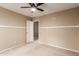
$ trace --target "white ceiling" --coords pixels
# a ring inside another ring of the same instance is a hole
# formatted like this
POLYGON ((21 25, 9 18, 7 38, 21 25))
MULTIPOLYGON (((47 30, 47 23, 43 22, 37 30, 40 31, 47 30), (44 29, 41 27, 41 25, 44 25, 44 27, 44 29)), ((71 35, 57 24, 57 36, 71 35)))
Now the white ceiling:
POLYGON ((46 3, 40 6, 39 8, 41 8, 45 10, 44 12, 41 12, 37 10, 36 12, 32 13, 30 9, 29 8, 27 9, 23 9, 19 7, 24 6, 29 6, 29 4, 25 3, 0 3, 0 7, 2 7, 16 12, 22 14, 26 16, 35 17, 45 15, 47 14, 56 12, 68 9, 72 8, 79 7, 79 3, 46 3))

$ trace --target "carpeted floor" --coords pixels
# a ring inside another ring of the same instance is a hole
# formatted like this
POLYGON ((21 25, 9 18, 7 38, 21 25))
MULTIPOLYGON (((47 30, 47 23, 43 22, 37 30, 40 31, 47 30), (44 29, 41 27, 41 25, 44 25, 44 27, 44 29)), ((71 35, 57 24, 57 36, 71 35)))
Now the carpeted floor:
POLYGON ((79 53, 74 52, 61 49, 49 46, 41 44, 40 44, 36 41, 37 42, 33 42, 28 44, 21 47, 20 47, 13 49, 10 50, 0 54, 0 56, 79 56, 79 53))

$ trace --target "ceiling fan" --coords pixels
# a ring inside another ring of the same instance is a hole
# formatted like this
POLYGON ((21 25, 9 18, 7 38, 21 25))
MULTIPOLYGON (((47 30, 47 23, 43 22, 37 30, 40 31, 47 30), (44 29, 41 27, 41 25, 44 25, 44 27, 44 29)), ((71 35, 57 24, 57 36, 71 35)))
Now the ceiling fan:
POLYGON ((44 4, 45 3, 29 3, 30 6, 22 6, 19 8, 31 8, 32 10, 33 11, 38 10, 43 12, 44 10, 38 7, 40 6, 44 4))

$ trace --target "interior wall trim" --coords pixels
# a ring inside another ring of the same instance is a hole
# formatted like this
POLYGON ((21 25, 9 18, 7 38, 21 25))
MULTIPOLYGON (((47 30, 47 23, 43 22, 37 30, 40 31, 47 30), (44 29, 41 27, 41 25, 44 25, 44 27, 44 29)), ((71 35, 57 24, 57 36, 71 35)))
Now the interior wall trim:
POLYGON ((0 25, 1 28, 21 28, 25 29, 25 27, 15 26, 8 26, 0 25))
POLYGON ((45 29, 50 28, 75 28, 79 27, 79 25, 75 26, 58 26, 46 27, 39 27, 42 28, 47 28, 45 29))

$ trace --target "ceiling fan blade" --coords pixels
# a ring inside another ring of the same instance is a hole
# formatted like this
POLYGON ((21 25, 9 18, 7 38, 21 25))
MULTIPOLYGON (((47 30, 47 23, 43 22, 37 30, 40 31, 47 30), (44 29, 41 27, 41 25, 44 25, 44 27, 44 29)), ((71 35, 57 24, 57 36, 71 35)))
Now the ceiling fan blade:
POLYGON ((35 3, 30 3, 28 4, 32 7, 36 7, 35 3))
POLYGON ((32 7, 22 6, 24 7, 20 7, 23 8, 30 8, 32 7))
POLYGON ((43 9, 37 8, 37 10, 41 11, 45 11, 43 9))
POLYGON ((37 6, 40 6, 41 5, 45 3, 37 3, 37 6))
POLYGON ((34 3, 29 3, 30 6, 33 7, 34 3))

